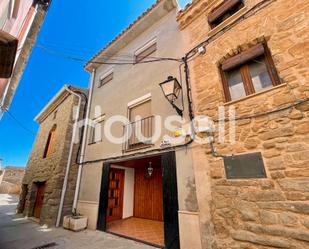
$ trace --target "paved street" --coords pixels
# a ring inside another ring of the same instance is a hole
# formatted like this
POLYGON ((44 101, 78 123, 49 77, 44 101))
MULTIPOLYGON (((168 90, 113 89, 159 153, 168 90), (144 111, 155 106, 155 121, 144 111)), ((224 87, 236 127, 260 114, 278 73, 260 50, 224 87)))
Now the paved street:
POLYGON ((15 214, 15 210, 17 202, 17 196, 4 195, 0 194, 0 249, 32 249, 37 248, 64 249, 94 249, 98 248, 103 249, 155 249, 149 246, 108 234, 96 231, 85 231, 76 233, 59 228, 60 229, 51 229, 44 227, 15 214))

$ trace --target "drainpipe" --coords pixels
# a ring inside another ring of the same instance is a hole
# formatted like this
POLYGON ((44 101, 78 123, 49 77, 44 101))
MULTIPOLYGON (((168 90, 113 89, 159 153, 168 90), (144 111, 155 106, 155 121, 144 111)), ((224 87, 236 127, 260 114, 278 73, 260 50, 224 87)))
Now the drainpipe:
POLYGON ((70 146, 68 159, 67 163, 65 176, 61 194, 60 204, 59 206, 57 219, 56 223, 56 227, 59 227, 64 203, 65 194, 67 189, 68 181, 69 174, 72 161, 72 158, 74 146, 74 141, 75 143, 77 133, 79 117, 82 99, 81 95, 78 94, 72 91, 69 87, 70 86, 65 86, 65 88, 68 92, 77 97, 78 97, 79 101, 78 100, 78 105, 75 117, 75 124, 74 122, 72 137, 70 146))
POLYGON ((84 126, 84 130, 83 134, 82 143, 81 152, 79 160, 79 167, 78 172, 76 185, 75 194, 74 198, 72 211, 74 212, 77 208, 77 203, 79 194, 81 179, 82 173, 82 169, 85 155, 86 143, 87 136, 88 130, 88 122, 90 113, 90 109, 92 100, 93 91, 95 76, 95 69, 92 69, 92 71, 90 83, 90 87, 88 100, 86 114, 85 122, 84 126))

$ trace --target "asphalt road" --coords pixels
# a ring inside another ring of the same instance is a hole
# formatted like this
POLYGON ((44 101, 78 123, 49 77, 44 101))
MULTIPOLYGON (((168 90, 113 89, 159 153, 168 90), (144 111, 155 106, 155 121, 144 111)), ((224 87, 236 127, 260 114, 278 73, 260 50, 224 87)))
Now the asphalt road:
POLYGON ((86 230, 81 232, 76 233, 59 228, 48 228, 37 224, 19 215, 15 214, 16 207, 18 198, 15 196, 0 194, 0 249, 79 249, 154 249, 154 247, 148 246, 140 243, 97 231, 90 231, 86 230))

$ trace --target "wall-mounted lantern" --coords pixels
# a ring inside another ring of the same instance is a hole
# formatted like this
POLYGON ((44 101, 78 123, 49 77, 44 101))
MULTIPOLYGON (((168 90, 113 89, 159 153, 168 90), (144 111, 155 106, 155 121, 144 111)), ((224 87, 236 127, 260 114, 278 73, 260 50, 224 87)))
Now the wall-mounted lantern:
POLYGON ((148 166, 146 170, 146 174, 145 174, 147 178, 151 178, 153 174, 154 168, 153 170, 152 162, 150 162, 149 161, 148 166))
POLYGON ((169 102, 177 112, 180 116, 183 116, 183 110, 182 110, 173 103, 178 99, 178 98, 182 90, 182 88, 180 84, 177 79, 171 76, 169 76, 167 80, 159 84, 162 90, 164 95, 169 102))

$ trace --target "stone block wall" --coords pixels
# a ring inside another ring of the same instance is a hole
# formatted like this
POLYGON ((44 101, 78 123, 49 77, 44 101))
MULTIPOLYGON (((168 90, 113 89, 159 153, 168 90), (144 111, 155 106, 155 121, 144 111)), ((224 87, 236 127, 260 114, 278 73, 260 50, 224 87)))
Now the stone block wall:
MULTIPOLYGON (((41 212, 40 223, 50 225, 55 225, 57 217, 63 184, 67 163, 72 135, 73 121, 73 107, 78 104, 78 98, 70 95, 57 107, 57 113, 56 117, 51 113, 41 124, 28 162, 25 175, 23 181, 23 187, 27 190, 22 193, 20 197, 20 202, 18 208, 18 212, 22 212, 27 216, 33 216, 33 212, 34 208, 37 191, 37 187, 35 183, 40 182, 45 182, 46 186, 45 191, 42 211, 41 212), (54 125, 56 125, 56 136, 52 153, 47 158, 43 158, 45 148, 48 136, 54 125), (22 208, 24 204, 24 211, 22 208)), ((78 168, 76 161, 79 144, 75 144, 74 149, 68 183, 63 210, 63 216, 71 213, 75 189, 76 179, 78 168)), ((80 116, 82 118, 84 109, 82 105, 80 116)))
POLYGON ((195 111, 196 115, 206 115, 218 120, 218 107, 223 106, 227 118, 229 108, 234 107, 238 117, 268 112, 280 108, 285 108, 285 110, 236 121, 235 143, 229 143, 229 124, 225 123, 225 144, 220 144, 216 133, 214 146, 219 154, 226 155, 261 152, 266 169, 267 179, 228 180, 226 176, 222 158, 212 156, 210 145, 203 145, 196 149, 194 162, 203 244, 205 248, 309 248, 309 101, 291 108, 287 108, 298 101, 309 99, 309 73, 308 68, 309 46, 309 1, 289 0, 249 0, 245 1, 247 11, 240 19, 236 19, 216 34, 210 36, 210 30, 207 20, 207 14, 219 1, 209 1, 197 0, 178 15, 178 20, 187 41, 188 49, 209 38, 205 54, 196 55, 190 62, 191 78, 195 111), (245 48, 262 40, 266 40, 282 84, 269 90, 229 103, 225 102, 221 77, 218 67, 223 58, 228 58, 245 48))
POLYGON ((0 165, 0 184, 1 184, 3 179, 4 173, 4 167, 1 167, 0 165))
MULTIPOLYGON (((25 169, 24 168, 8 166, 2 169, 3 172, 2 181, 0 181, 0 193, 3 194, 20 194, 21 188, 21 184, 25 171, 25 169)), ((0 177, 1 179, 1 175, 0 173, 0 177)))

